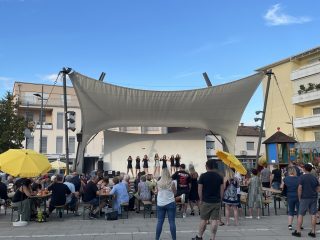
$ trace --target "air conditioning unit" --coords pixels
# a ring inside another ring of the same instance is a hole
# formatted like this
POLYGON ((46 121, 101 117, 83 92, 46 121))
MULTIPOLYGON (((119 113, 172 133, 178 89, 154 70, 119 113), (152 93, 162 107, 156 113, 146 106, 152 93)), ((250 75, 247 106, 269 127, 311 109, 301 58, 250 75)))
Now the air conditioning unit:
POLYGON ((243 150, 241 150, 240 153, 240 155, 247 155, 247 151, 243 150))

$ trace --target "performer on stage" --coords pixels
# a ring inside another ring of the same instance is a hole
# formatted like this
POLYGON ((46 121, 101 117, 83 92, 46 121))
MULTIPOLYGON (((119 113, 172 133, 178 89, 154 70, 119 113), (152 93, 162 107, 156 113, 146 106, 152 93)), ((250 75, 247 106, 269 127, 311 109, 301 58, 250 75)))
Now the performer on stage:
POLYGON ((180 166, 180 160, 181 158, 179 154, 176 154, 175 161, 175 166, 177 170, 180 166))
POLYGON ((140 158, 138 155, 136 158, 136 167, 135 165, 136 173, 136 177, 138 175, 138 171, 139 173, 141 168, 140 165, 140 158))
POLYGON ((174 172, 175 174, 176 169, 175 164, 175 159, 174 155, 171 155, 170 160, 170 170, 171 176, 174 172))
POLYGON ((143 168, 146 174, 148 174, 148 162, 149 160, 147 155, 144 155, 142 162, 143 160, 143 168))
POLYGON ((133 161, 131 156, 129 156, 127 160, 127 175, 129 172, 130 169, 133 177, 134 177, 133 171, 132 162, 133 161))
POLYGON ((163 155, 162 159, 159 160, 162 161, 162 169, 167 168, 167 159, 166 155, 163 155))
POLYGON ((159 177, 160 175, 160 159, 158 153, 156 153, 154 159, 155 163, 154 170, 154 177, 159 177))

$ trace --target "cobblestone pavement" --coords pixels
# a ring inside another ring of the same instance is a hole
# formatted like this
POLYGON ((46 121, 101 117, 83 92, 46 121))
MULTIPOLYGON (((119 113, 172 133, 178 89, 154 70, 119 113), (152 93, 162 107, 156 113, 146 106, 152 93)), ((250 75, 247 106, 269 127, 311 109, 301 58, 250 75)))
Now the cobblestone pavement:
MULTIPOLYGON (((31 222, 25 227, 13 227, 10 221, 10 212, 5 217, 3 211, 0 214, 0 239, 6 239, 10 240, 17 239, 24 240, 28 239, 71 240, 98 240, 102 239, 119 240, 150 240, 155 238, 156 218, 143 218, 143 214, 137 214, 130 211, 129 219, 122 219, 115 221, 106 221, 103 217, 96 220, 83 220, 82 217, 76 217, 71 214, 67 215, 65 213, 61 220, 55 216, 50 217, 48 222, 43 223, 31 222)), ((238 239, 248 240, 259 239, 278 240, 292 239, 291 234, 287 227, 287 217, 282 211, 282 215, 272 215, 273 212, 271 208, 271 216, 265 216, 260 219, 248 219, 240 218, 240 226, 234 226, 232 220, 230 226, 225 226, 219 227, 216 239, 231 240, 238 239)), ((180 218, 176 218, 177 230, 177 237, 179 240, 190 239, 196 234, 199 221, 199 216, 188 216, 184 219, 180 218)), ((307 234, 310 230, 310 217, 307 215, 304 222, 305 230, 303 230, 301 239, 308 239, 307 234)), ((168 222, 166 221, 163 228, 161 239, 171 239, 168 222)), ((204 239, 210 239, 209 231, 206 231, 204 239)), ((320 227, 318 227, 317 232, 320 240, 320 227)))

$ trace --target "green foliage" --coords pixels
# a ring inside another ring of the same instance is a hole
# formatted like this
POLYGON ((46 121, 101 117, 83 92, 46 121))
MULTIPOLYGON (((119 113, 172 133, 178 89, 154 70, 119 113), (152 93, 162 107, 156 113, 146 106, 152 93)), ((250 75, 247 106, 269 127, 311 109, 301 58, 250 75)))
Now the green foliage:
POLYGON ((23 117, 18 116, 16 112, 19 105, 14 103, 14 96, 9 92, 7 92, 4 98, 0 99, 0 154, 6 151, 9 149, 13 149, 22 148, 22 142, 24 139, 24 131, 26 127, 26 123, 23 117))
POLYGON ((300 90, 305 91, 306 89, 304 85, 303 84, 299 86, 300 88, 300 90))

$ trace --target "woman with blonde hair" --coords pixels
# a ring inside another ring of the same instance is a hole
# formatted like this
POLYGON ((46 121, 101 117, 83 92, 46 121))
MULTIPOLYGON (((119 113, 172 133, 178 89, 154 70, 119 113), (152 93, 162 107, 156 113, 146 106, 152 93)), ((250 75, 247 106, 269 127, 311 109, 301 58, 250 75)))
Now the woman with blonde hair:
POLYGON ((199 175, 198 174, 195 170, 194 166, 191 163, 189 166, 189 173, 191 177, 191 186, 189 196, 189 203, 191 211, 191 213, 190 215, 194 216, 194 205, 197 205, 199 213, 200 216, 200 208, 198 190, 198 179, 199 175))
POLYGON ((234 175, 234 171, 232 169, 228 168, 226 169, 225 184, 225 190, 223 196, 223 203, 225 204, 226 208, 226 225, 229 225, 230 221, 230 211, 232 208, 234 214, 235 224, 238 225, 238 211, 239 199, 237 193, 237 188, 239 187, 239 183, 237 179, 234 175))
POLYGON ((176 240, 176 229, 175 220, 176 208, 175 199, 174 195, 176 194, 176 184, 171 178, 169 170, 165 167, 162 171, 160 180, 157 183, 157 216, 158 220, 156 230, 156 240, 159 240, 162 230, 162 228, 164 221, 166 213, 167 213, 170 227, 171 236, 173 240, 176 240))

